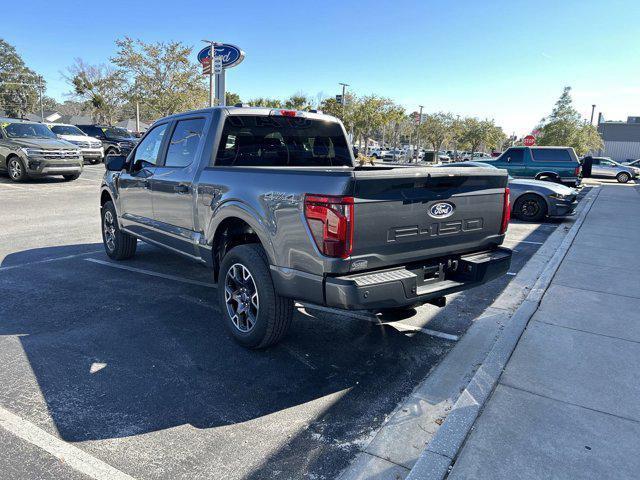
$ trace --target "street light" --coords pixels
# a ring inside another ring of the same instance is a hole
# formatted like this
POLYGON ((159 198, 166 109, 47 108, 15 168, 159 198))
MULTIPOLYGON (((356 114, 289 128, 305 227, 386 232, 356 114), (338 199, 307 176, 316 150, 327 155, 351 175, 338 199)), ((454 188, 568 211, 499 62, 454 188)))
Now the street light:
MULTIPOLYGON (((341 99, 342 109, 343 121, 345 120, 345 116, 346 94, 346 87, 350 86, 351 85, 345 83, 339 82, 339 85, 343 86, 342 87, 342 95, 341 99)), ((353 144, 353 124, 351 127, 351 141, 353 144)))

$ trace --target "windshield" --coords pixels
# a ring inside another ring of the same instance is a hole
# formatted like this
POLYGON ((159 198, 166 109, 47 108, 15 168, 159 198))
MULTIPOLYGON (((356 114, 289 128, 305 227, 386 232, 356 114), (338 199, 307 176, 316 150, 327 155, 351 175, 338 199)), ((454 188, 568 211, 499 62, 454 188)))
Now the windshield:
POLYGON ((135 137, 127 130, 123 128, 117 127, 108 127, 103 129, 104 134, 108 138, 126 138, 135 139, 135 137))
POLYGON ((87 135, 78 128, 78 127, 70 125, 53 125, 49 127, 55 134, 60 135, 76 135, 85 136, 87 135))
POLYGON ((6 123, 2 125, 5 134, 10 138, 56 138, 55 134, 48 129, 45 125, 33 123, 6 123))
POLYGON ((353 166, 350 148, 340 124, 335 122, 298 117, 243 115, 233 115, 226 119, 216 159, 216 166, 277 166, 282 167, 353 166))

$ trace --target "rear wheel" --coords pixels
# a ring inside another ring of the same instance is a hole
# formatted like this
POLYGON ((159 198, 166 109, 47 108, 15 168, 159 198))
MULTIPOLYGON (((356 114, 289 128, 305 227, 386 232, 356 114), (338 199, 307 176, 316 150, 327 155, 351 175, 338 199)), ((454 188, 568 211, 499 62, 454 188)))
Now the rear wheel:
POLYGON ((629 174, 626 172, 622 172, 618 174, 617 173, 616 180, 620 183, 627 183, 631 178, 630 174, 629 174))
POLYGON ((115 208, 112 202, 108 201, 102 206, 102 232, 103 242, 107 255, 114 260, 124 260, 132 257, 135 253, 137 246, 137 239, 134 237, 120 230, 117 219, 115 208))
POLYGON ((268 265, 266 254, 261 246, 256 244, 245 244, 231 249, 224 257, 220 266, 218 285, 219 304, 226 326, 237 342, 248 348, 264 348, 279 342, 285 335, 291 323, 293 312, 293 301, 277 294, 274 287, 268 265))
POLYGON ((70 181, 77 180, 80 176, 79 172, 78 174, 63 175, 63 177, 65 180, 66 181, 70 181))
POLYGON ((516 200, 513 213, 517 217, 523 220, 534 222, 540 221, 547 215, 547 206, 545 200, 538 195, 532 194, 525 194, 516 200))
POLYGON ((9 159, 7 163, 7 168, 9 176, 13 182, 21 182, 25 181, 27 177, 26 170, 21 160, 14 156, 9 159))

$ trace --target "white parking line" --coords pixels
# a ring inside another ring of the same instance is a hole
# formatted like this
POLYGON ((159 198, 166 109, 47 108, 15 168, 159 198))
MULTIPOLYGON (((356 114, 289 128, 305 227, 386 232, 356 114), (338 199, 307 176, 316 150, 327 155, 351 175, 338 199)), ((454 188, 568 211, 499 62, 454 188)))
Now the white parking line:
POLYGON ((414 325, 405 323, 399 321, 386 323, 381 322, 377 316, 337 309, 311 304, 300 303, 298 305, 302 307, 304 314, 306 309, 321 311, 334 314, 366 321, 379 325, 385 325, 393 327, 402 332, 407 331, 411 331, 423 333, 432 336, 452 341, 459 341, 459 336, 414 325))
POLYGON ((51 258, 37 261, 20 264, 6 266, 4 267, 0 267, 0 271, 4 271, 26 266, 34 265, 38 264, 47 263, 74 258, 86 255, 103 252, 105 250, 101 249, 99 250, 94 250, 77 254, 60 257, 51 258))
POLYGON ((302 354, 288 345, 283 345, 283 348, 291 355, 297 360, 309 368, 316 371, 316 367, 302 354))
POLYGON ((50 434, 39 427, 5 409, 0 406, 0 426, 14 435, 45 451, 73 469, 96 480, 134 480, 132 477, 78 448, 50 434))
POLYGON ((543 242, 530 241, 511 239, 505 239, 504 243, 520 243, 538 245, 542 245, 545 243, 543 242))
POLYGON ((116 264, 112 262, 100 260, 99 259, 87 258, 86 261, 115 268, 133 272, 157 277, 194 285, 217 289, 217 285, 200 281, 188 279, 181 277, 152 271, 123 265, 116 264))

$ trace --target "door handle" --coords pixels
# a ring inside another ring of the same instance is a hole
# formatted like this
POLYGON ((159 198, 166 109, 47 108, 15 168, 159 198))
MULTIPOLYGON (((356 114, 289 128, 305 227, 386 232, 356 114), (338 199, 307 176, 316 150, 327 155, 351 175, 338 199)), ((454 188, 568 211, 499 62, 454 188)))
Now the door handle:
POLYGON ((174 187, 174 191, 180 194, 184 194, 189 192, 190 191, 190 187, 188 185, 180 184, 175 186, 174 187))

